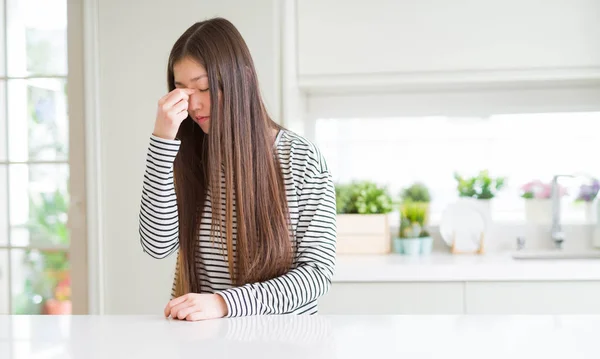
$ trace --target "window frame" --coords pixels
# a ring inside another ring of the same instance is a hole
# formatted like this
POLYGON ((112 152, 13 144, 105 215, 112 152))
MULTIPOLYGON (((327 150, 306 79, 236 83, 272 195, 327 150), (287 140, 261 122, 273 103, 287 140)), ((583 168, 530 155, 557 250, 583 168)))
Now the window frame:
MULTIPOLYGON (((68 140, 69 144, 68 158, 63 161, 12 161, 8 156, 8 140, 1 144, 7 152, 6 160, 1 160, 0 164, 6 169, 6 187, 0 190, 7 194, 6 205, 7 225, 6 230, 7 242, 0 247, 7 255, 7 273, 1 273, 6 279, 8 287, 8 315, 13 313, 13 274, 12 251, 23 249, 56 249, 69 251, 73 314, 89 314, 89 279, 87 243, 88 239, 88 228, 86 218, 86 200, 87 196, 86 179, 86 129, 85 123, 84 78, 83 64, 85 55, 84 46, 84 15, 91 17, 89 12, 85 14, 85 3, 89 0, 66 1, 67 13, 67 74, 44 74, 28 76, 11 76, 7 70, 8 59, 7 40, 8 0, 0 0, 0 6, 0 35, 2 44, 0 65, 2 69, 0 80, 5 84, 12 80, 46 78, 59 78, 67 81, 68 140), (59 246, 23 246, 10 244, 10 198, 8 194, 10 190, 10 166, 14 164, 66 164, 69 169, 69 195, 70 199, 67 226, 69 230, 70 243, 69 247, 59 246)), ((3 107, 5 122, 0 130, 8 137, 8 106, 3 107)), ((6 105, 8 93, 4 90, 2 102, 6 105)))

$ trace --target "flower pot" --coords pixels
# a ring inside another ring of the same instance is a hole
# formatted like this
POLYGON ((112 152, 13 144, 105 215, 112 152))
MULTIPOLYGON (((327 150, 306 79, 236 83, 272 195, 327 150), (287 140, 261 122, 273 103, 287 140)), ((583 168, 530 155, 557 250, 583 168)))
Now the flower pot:
POLYGON ((402 238, 394 237, 392 240, 392 252, 400 254, 403 253, 403 240, 402 238))
POLYGON ((59 301, 55 299, 48 299, 44 306, 44 313, 51 315, 70 315, 72 312, 72 302, 69 300, 63 301, 59 301))
POLYGON ((525 209, 526 221, 530 223, 539 224, 550 224, 552 220, 552 199, 525 199, 525 209))
POLYGON ((337 214, 337 237, 336 252, 339 254, 386 254, 391 252, 391 236, 389 224, 389 214, 337 214))
POLYGON ((585 224, 595 224, 597 220, 597 210, 595 202, 585 201, 574 201, 568 209, 570 213, 573 217, 581 220, 585 224))
POLYGON ((492 200, 490 199, 476 199, 474 203, 486 216, 491 216, 492 210, 492 200))
POLYGON ((433 242, 433 238, 429 236, 430 237, 426 237, 420 238, 421 246, 421 254, 426 255, 430 254, 432 252, 433 242))
POLYGON ((492 199, 479 199, 468 197, 459 197, 458 202, 466 203, 479 211, 487 218, 491 218, 492 214, 492 199))
POLYGON ((592 224, 596 223, 597 211, 597 210, 596 206, 594 202, 586 202, 584 203, 585 209, 584 207, 585 217, 585 222, 591 224, 592 224))
POLYGON ((402 238, 402 243, 403 253, 406 255, 412 256, 416 256, 420 255, 421 251, 421 242, 420 238, 404 238, 403 240, 402 238))

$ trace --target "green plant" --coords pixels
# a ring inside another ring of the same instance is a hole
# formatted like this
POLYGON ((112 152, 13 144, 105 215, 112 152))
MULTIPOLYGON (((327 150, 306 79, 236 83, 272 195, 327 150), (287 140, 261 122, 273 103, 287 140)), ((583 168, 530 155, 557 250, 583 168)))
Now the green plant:
POLYGON ((402 201, 405 202, 411 201, 414 202, 430 202, 431 198, 429 190, 423 183, 419 182, 415 182, 410 186, 402 190, 401 197, 402 201))
POLYGON ((425 229, 427 221, 429 203, 421 202, 413 202, 409 201, 402 204, 400 208, 400 223, 399 238, 410 238, 427 237, 430 235, 425 229))
POLYGON ((52 193, 42 193, 36 198, 30 195, 30 220, 28 226, 32 242, 46 246, 65 246, 69 244, 67 224, 68 202, 68 196, 59 190, 52 193))
POLYGON ((460 197, 467 197, 479 199, 491 199, 495 197, 498 191, 500 191, 505 185, 505 177, 500 177, 494 178, 490 176, 488 170, 483 170, 473 177, 464 177, 455 172, 454 177, 457 182, 457 187, 456 187, 460 197))
MULTIPOLYGON (((23 264, 28 271, 25 292, 15 300, 15 314, 31 314, 40 310, 34 307, 30 300, 31 296, 40 295, 43 301, 50 299, 65 300, 70 300, 69 260, 68 249, 44 250, 34 250, 26 249, 23 264)), ((27 227, 30 233, 30 241, 38 246, 47 247, 66 247, 69 243, 67 224, 68 196, 64 193, 58 190, 53 193, 43 193, 38 196, 30 195, 30 219, 27 227)))
POLYGON ((392 212, 392 199, 388 192, 387 188, 378 185, 369 181, 354 181, 347 184, 336 184, 336 209, 338 214, 382 214, 392 212))

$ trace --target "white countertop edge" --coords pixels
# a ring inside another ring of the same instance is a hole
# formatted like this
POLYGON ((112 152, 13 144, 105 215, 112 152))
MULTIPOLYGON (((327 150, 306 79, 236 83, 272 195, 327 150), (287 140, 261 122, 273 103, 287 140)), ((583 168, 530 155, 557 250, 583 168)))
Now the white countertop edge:
POLYGON ((509 254, 469 255, 434 254, 430 256, 413 258, 393 254, 389 255, 341 255, 337 257, 336 269, 332 282, 455 282, 478 281, 600 281, 600 260, 513 260, 509 254))

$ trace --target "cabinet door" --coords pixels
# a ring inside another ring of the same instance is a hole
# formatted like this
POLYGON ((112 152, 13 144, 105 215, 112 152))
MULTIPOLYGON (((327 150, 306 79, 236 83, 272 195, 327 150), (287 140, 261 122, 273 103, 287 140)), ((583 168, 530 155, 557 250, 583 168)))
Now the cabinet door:
POLYGON ((565 282, 472 282, 466 283, 465 290, 466 310, 467 314, 600 314, 600 282, 573 281, 565 282))
POLYGON ((338 283, 333 284, 328 294, 321 298, 319 302, 319 314, 373 315, 426 314, 463 314, 463 283, 430 283, 407 283, 403 282, 385 283, 338 283))
POLYGON ((372 0, 367 1, 315 0, 298 0, 298 48, 297 52, 300 77, 310 76, 339 75, 347 76, 371 74, 456 72, 463 77, 473 72, 504 70, 508 71, 528 69, 543 70, 596 67, 600 64, 600 22, 596 19, 600 9, 600 2, 589 0, 569 0, 568 4, 557 1, 545 2, 542 7, 539 0, 465 1, 431 0, 427 1, 372 0))

